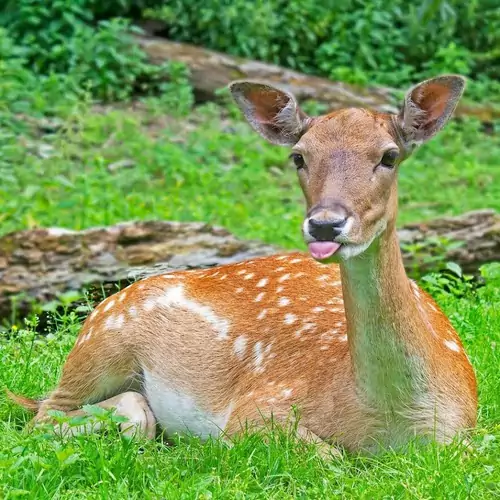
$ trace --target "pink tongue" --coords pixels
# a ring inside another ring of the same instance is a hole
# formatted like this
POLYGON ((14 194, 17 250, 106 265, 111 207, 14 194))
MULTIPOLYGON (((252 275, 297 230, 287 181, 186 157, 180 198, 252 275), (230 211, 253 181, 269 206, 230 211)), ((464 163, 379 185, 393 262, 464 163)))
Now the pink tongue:
POLYGON ((325 259, 329 257, 335 253, 339 248, 341 244, 334 242, 312 242, 314 243, 309 243, 308 247, 311 254, 313 258, 321 260, 325 259))

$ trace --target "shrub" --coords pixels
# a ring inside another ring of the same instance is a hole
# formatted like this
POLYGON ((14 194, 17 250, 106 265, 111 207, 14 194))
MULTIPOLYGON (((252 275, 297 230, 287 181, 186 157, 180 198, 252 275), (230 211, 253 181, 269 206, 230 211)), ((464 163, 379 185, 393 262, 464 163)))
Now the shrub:
POLYGON ((257 58, 284 65, 298 70, 361 84, 376 83, 398 87, 405 86, 416 80, 441 72, 458 72, 478 79, 480 84, 473 93, 476 98, 484 98, 484 90, 498 93, 500 89, 494 81, 500 76, 500 5, 493 0, 477 0, 473 2, 458 0, 420 0, 416 3, 403 0, 353 0, 318 2, 314 0, 260 0, 253 2, 246 0, 178 0, 145 10, 145 16, 163 20, 166 24, 165 34, 173 39, 190 42, 237 55, 257 58))
POLYGON ((23 62, 38 73, 45 74, 69 74, 74 81, 91 92, 93 96, 105 100, 125 99, 133 94, 145 94, 162 89, 163 83, 170 78, 170 65, 155 66, 149 63, 145 54, 135 42, 133 37, 134 29, 130 26, 130 22, 124 19, 98 20, 112 13, 113 6, 120 12, 126 13, 138 8, 144 8, 153 3, 147 1, 117 0, 113 2, 98 2, 94 0, 52 0, 42 3, 37 0, 21 0, 17 2, 10 2, 4 9, 0 18, 0 22, 8 26, 9 32, 19 46, 23 46, 23 62))

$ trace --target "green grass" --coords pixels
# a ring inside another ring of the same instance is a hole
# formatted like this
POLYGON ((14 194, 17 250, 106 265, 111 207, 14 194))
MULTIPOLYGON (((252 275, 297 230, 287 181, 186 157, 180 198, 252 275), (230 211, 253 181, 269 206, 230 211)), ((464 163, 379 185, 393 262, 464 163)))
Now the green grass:
MULTIPOLYGON (((324 461, 317 456, 314 448, 296 442, 281 432, 241 437, 231 449, 217 441, 202 444, 195 439, 182 439, 177 446, 126 440, 111 429, 108 434, 61 440, 43 431, 23 432, 28 415, 0 397, 0 498, 168 498, 359 498, 476 499, 500 497, 500 393, 497 380, 500 363, 500 279, 497 265, 486 268, 487 286, 457 298, 434 288, 433 293, 458 329, 478 375, 480 398, 479 424, 472 437, 474 450, 466 455, 458 445, 414 447, 407 453, 388 453, 375 459, 345 455, 342 460, 324 461)), ((55 134, 42 134, 30 118, 10 116, 0 135, 0 200, 0 233, 36 226, 57 226, 76 229, 134 219, 202 220, 225 226, 243 238, 256 238, 288 247, 301 247, 300 225, 304 206, 293 169, 287 163, 287 150, 265 144, 231 110, 208 106, 197 109, 188 120, 168 116, 161 100, 152 100, 138 109, 93 108, 62 99, 57 114, 64 118, 64 128, 55 134), (109 165, 122 159, 131 160, 132 167, 109 171, 109 165), (50 149, 50 158, 38 157, 50 149)), ((476 123, 449 126, 439 137, 424 147, 402 167, 400 186, 400 223, 488 207, 500 210, 500 170, 497 165, 500 152, 499 137, 482 135, 476 123)), ((0 333, 0 386, 35 397, 53 388, 80 326, 75 313, 53 316, 46 336, 36 336, 34 320, 0 333)))
MULTIPOLYGON (((256 238, 290 247, 302 247, 300 228, 304 207, 295 172, 287 160, 288 149, 269 145, 257 136, 245 123, 231 119, 214 106, 199 108, 187 121, 166 117, 160 103, 153 101, 144 111, 102 109, 98 112, 79 107, 69 113, 65 131, 57 134, 34 137, 33 127, 23 134, 16 132, 4 140, 5 172, 0 188, 0 198, 3 204, 0 216, 0 233, 35 226, 61 226, 75 229, 110 224, 129 219, 150 219, 201 220, 225 226, 241 237, 256 238), (133 166, 109 172, 108 165, 124 159, 132 161, 133 166), (41 144, 51 147, 51 158, 42 159, 36 156, 41 144)), ((477 125, 470 122, 461 126, 450 126, 438 137, 426 145, 402 166, 400 178, 400 223, 423 220, 445 214, 458 214, 467 210, 488 207, 500 209, 500 170, 498 166, 500 143, 498 136, 481 134, 477 125)))
MULTIPOLYGON (((457 443, 443 448, 433 445, 412 447, 408 453, 387 453, 373 459, 345 454, 341 460, 323 460, 317 456, 314 448, 295 441, 283 432, 266 433, 267 440, 257 434, 244 436, 231 448, 216 440, 203 444, 195 439, 180 439, 176 446, 168 446, 159 441, 150 443, 122 438, 111 426, 108 434, 85 436, 69 439, 59 439, 49 432, 37 431, 31 434, 22 430, 29 416, 0 396, 0 498, 9 498, 24 494, 28 498, 167 498, 277 498, 344 498, 487 499, 500 497, 500 393, 498 389, 498 368, 500 364, 500 312, 497 305, 500 301, 500 274, 498 266, 490 266, 487 286, 458 298, 443 293, 437 294, 438 300, 460 333, 478 376, 480 396, 479 424, 472 436, 473 448, 467 455, 457 443)), ((66 355, 72 346, 79 326, 74 312, 53 317, 49 337, 41 338, 33 333, 33 322, 5 334, 0 341, 0 385, 28 395, 38 396, 53 388, 66 355)))

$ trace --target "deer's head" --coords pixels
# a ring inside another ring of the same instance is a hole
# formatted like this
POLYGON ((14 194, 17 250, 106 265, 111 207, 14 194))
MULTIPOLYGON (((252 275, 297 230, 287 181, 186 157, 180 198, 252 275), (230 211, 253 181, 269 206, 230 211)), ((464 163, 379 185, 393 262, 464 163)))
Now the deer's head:
POLYGON ((233 97, 252 127, 270 143, 292 147, 291 159, 295 165, 307 204, 307 212, 303 226, 303 234, 312 256, 318 260, 347 259, 363 252, 390 226, 395 224, 397 209, 397 174, 401 164, 417 146, 433 137, 450 118, 465 88, 465 79, 459 76, 447 75, 425 81, 410 89, 398 115, 353 108, 342 109, 323 116, 309 117, 301 110, 294 97, 290 93, 262 83, 247 81, 235 81, 229 86, 233 97))

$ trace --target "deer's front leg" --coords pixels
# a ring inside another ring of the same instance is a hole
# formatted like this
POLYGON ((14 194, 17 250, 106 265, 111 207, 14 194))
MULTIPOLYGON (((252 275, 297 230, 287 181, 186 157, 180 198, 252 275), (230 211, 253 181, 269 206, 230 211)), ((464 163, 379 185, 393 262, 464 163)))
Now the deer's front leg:
POLYGON ((322 439, 314 433, 302 425, 298 425, 296 431, 297 437, 302 440, 308 443, 312 443, 316 445, 319 455, 324 459, 339 458, 343 457, 341 453, 335 446, 331 445, 322 439))

